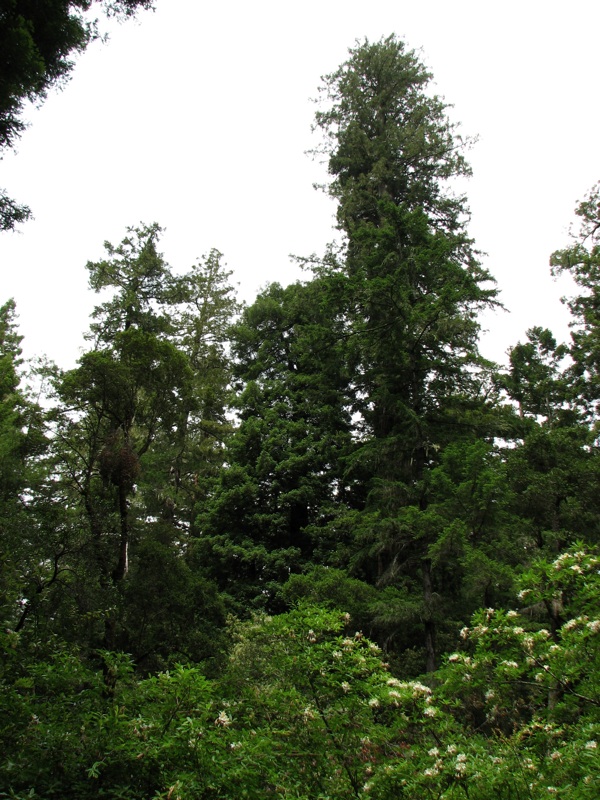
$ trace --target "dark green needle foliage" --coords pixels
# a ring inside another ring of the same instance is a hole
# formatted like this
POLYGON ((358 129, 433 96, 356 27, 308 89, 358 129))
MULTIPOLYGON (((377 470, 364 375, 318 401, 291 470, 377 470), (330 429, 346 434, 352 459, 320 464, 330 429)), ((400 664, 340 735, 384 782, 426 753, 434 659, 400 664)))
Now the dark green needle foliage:
POLYGON ((218 579, 220 587, 244 606, 275 608, 278 588, 290 575, 313 563, 313 559, 327 560, 332 543, 325 532, 326 524, 336 516, 348 490, 340 476, 340 461, 350 448, 350 417, 344 392, 346 380, 340 348, 340 333, 322 285, 317 281, 306 284, 293 284, 285 289, 274 283, 250 306, 232 332, 238 402, 239 426, 230 442, 226 466, 213 502, 200 516, 197 548, 212 575, 218 579))
POLYGON ((43 427, 43 415, 23 385, 23 366, 20 346, 22 338, 18 332, 15 302, 11 300, 0 307, 0 621, 10 628, 20 629, 29 615, 33 612, 49 583, 55 579, 54 536, 40 529, 40 520, 36 513, 35 497, 43 488, 45 475, 43 460, 47 444, 43 427))
MULTIPOLYGON (((497 302, 492 277, 481 267, 466 230, 468 214, 464 199, 453 194, 448 180, 468 173, 463 142, 448 117, 448 106, 429 92, 430 75, 414 52, 393 36, 375 43, 363 42, 350 51, 349 59, 335 72, 323 78, 323 109, 316 114, 316 127, 322 130, 331 178, 328 191, 338 202, 338 226, 344 236, 345 256, 335 268, 345 285, 345 359, 351 370, 355 429, 354 470, 365 478, 368 494, 363 513, 350 522, 356 536, 355 564, 370 581, 397 581, 404 564, 422 589, 423 603, 430 608, 442 589, 435 567, 440 528, 425 521, 431 500, 428 474, 439 464, 447 445, 491 437, 498 431, 490 391, 489 366, 478 353, 479 311, 497 302)), ((434 624, 424 615, 429 669, 435 663, 434 624)))
POLYGON ((130 229, 126 238, 116 247, 106 243, 107 259, 88 264, 91 288, 111 295, 95 309, 89 336, 94 346, 82 356, 76 369, 53 374, 57 405, 53 411, 55 467, 67 504, 79 519, 80 541, 71 567, 78 575, 72 594, 78 614, 96 622, 90 628, 89 645, 128 650, 143 669, 155 668, 176 655, 181 658, 213 657, 219 650, 215 629, 223 625, 222 608, 211 584, 194 573, 185 557, 192 530, 195 504, 206 492, 222 462, 223 439, 228 428, 224 409, 229 372, 223 330, 237 307, 228 278, 215 252, 184 274, 175 276, 157 248, 161 231, 157 224, 130 229))

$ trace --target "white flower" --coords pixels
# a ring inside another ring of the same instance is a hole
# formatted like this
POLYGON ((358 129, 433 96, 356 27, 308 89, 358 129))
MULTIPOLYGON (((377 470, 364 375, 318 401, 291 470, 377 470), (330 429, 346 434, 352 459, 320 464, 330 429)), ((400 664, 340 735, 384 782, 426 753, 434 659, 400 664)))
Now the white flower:
POLYGON ((403 685, 402 684, 398 679, 394 678, 389 678, 387 681, 387 685, 390 686, 396 687, 400 687, 403 685))
POLYGON ((457 775, 461 775, 465 773, 466 771, 466 764, 464 763, 457 763, 455 766, 455 771, 457 775))
POLYGON ((349 624, 351 621, 351 616, 350 614, 346 612, 347 613, 342 614, 342 620, 343 620, 345 624, 349 624))
POLYGON ((439 754, 439 750, 437 747, 433 747, 428 751, 428 755, 432 757, 437 757, 439 754))
POLYGON ((307 638, 309 642, 314 643, 315 643, 317 639, 315 634, 313 630, 311 628, 308 632, 307 638))
POLYGON ((448 657, 448 661, 452 663, 457 662, 461 660, 461 655, 457 653, 453 653, 448 657))
POLYGON ((557 760, 562 758, 562 754, 558 751, 554 751, 553 753, 552 751, 550 758, 553 760, 557 760))
POLYGON ((237 749, 241 747, 243 743, 239 742, 233 742, 228 746, 232 749, 237 749))
POLYGON ((514 610, 509 610, 507 613, 507 618, 514 618, 519 616, 518 612, 514 610))
POLYGON ((597 747, 597 743, 595 740, 591 740, 586 742, 585 747, 586 749, 590 749, 590 750, 598 748, 597 747))
POLYGON ((391 697, 400 699, 401 697, 401 695, 398 691, 394 690, 390 690, 389 692, 389 696, 391 697))
POLYGON ((522 600, 526 598, 531 592, 531 590, 529 589, 525 589, 520 591, 517 595, 518 599, 522 600))
POLYGON ((460 636, 463 640, 468 638, 469 632, 469 628, 467 627, 463 627, 460 632, 460 636))
POLYGON ((353 647, 354 643, 353 639, 347 637, 342 641, 342 645, 345 649, 349 649, 353 647))
POLYGON ((431 694, 431 689, 427 686, 421 683, 417 682, 412 682, 408 685, 410 685, 413 691, 413 697, 416 697, 421 694, 427 695, 431 694))
POLYGON ((576 564, 575 564, 571 566, 571 570, 579 574, 581 574, 583 570, 582 569, 580 565, 576 564))
POLYGON ((509 661, 503 660, 500 664, 510 668, 517 669, 519 665, 514 661, 509 661))
POLYGON ((495 694, 494 690, 489 689, 491 690, 486 691, 485 695, 485 699, 489 701, 495 698, 495 694))
POLYGON ((600 620, 594 620, 587 623, 587 628, 593 633, 598 633, 600 630, 600 620))
POLYGON ((513 629, 513 633, 516 635, 520 635, 524 634, 525 630, 521 627, 514 627, 513 629))
POLYGON ((462 763, 466 762, 467 758, 466 754, 462 753, 459 753, 456 758, 456 760, 458 763, 462 763))
POLYGON ((340 659, 344 656, 343 655, 341 651, 340 651, 337 650, 332 653, 333 658, 340 659))
POLYGON ((348 693, 350 690, 350 684, 347 682, 345 681, 341 683, 341 686, 344 692, 344 693, 348 693))
POLYGON ((370 707, 375 708, 379 707, 380 703, 379 699, 375 697, 373 697, 369 699, 368 704, 370 707))
POLYGON ((427 768, 429 769, 425 769, 423 774, 427 777, 433 777, 439 774, 438 770, 435 768, 427 768))
POLYGON ((432 717, 436 716, 437 712, 437 708, 429 706, 424 710, 424 715, 428 717, 432 717))
POLYGON ((579 619, 570 619, 570 620, 566 622, 563 626, 564 630, 570 631, 571 630, 575 628, 576 628, 579 623, 579 619))
POLYGON ((231 724, 232 720, 225 711, 221 711, 214 723, 223 727, 227 727, 231 724))

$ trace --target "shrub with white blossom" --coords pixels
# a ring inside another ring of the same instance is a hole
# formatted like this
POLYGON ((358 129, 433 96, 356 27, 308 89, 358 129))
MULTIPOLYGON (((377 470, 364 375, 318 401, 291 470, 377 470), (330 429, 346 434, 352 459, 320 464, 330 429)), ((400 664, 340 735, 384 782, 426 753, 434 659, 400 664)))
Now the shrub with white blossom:
POLYGON ((227 669, 218 680, 208 681, 197 668, 180 667, 146 680, 136 679, 126 658, 107 653, 104 674, 84 668, 73 653, 58 653, 52 663, 20 665, 18 635, 0 637, 5 657, 0 712, 3 759, 0 763, 0 796, 11 799, 116 796, 129 800, 262 800, 271 796, 300 800, 349 800, 363 796, 380 800, 448 799, 463 797, 472 800, 535 800, 555 796, 568 800, 597 800, 600 764, 600 559, 580 548, 549 562, 539 562, 524 577, 518 610, 482 609, 464 629, 441 670, 420 681, 392 675, 378 647, 352 628, 351 620, 339 612, 304 606, 282 616, 258 618, 233 628, 234 643, 227 669), (104 677, 112 674, 109 692, 104 677))

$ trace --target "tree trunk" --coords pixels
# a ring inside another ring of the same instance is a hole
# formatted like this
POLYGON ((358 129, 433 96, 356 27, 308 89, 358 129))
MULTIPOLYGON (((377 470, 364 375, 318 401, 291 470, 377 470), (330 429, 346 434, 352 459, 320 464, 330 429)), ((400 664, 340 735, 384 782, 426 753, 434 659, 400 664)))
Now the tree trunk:
POLYGON ((129 537, 128 514, 128 489, 122 482, 119 488, 120 537, 118 562, 112 576, 114 583, 117 584, 124 579, 128 571, 128 553, 129 537))
POLYGON ((423 559, 422 565, 423 583, 423 595, 426 617, 425 624, 426 673, 434 672, 436 668, 436 624, 433 618, 433 595, 431 573, 431 559, 423 559))

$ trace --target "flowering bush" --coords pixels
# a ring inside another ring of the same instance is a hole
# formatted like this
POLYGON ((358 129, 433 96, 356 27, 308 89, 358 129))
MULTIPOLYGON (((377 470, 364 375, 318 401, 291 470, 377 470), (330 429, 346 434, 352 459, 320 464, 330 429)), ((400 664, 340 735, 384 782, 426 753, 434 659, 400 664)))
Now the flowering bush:
POLYGON ((137 680, 126 657, 105 652, 105 669, 97 672, 84 667, 73 653, 58 651, 52 663, 21 662, 18 635, 0 636, 5 657, 0 698, 0 798, 108 797, 145 800, 234 800, 284 797, 299 800, 344 800, 366 796, 379 800, 468 798, 472 800, 535 800, 555 796, 570 800, 596 800, 600 783, 600 559, 582 549, 536 565, 523 578, 522 607, 512 611, 482 609, 461 632, 459 647, 447 656, 444 667, 426 681, 405 681, 391 674, 378 647, 354 629, 348 615, 305 606, 278 617, 262 617, 234 627, 234 644, 227 669, 218 680, 208 681, 196 667, 181 667, 145 680, 137 680))

